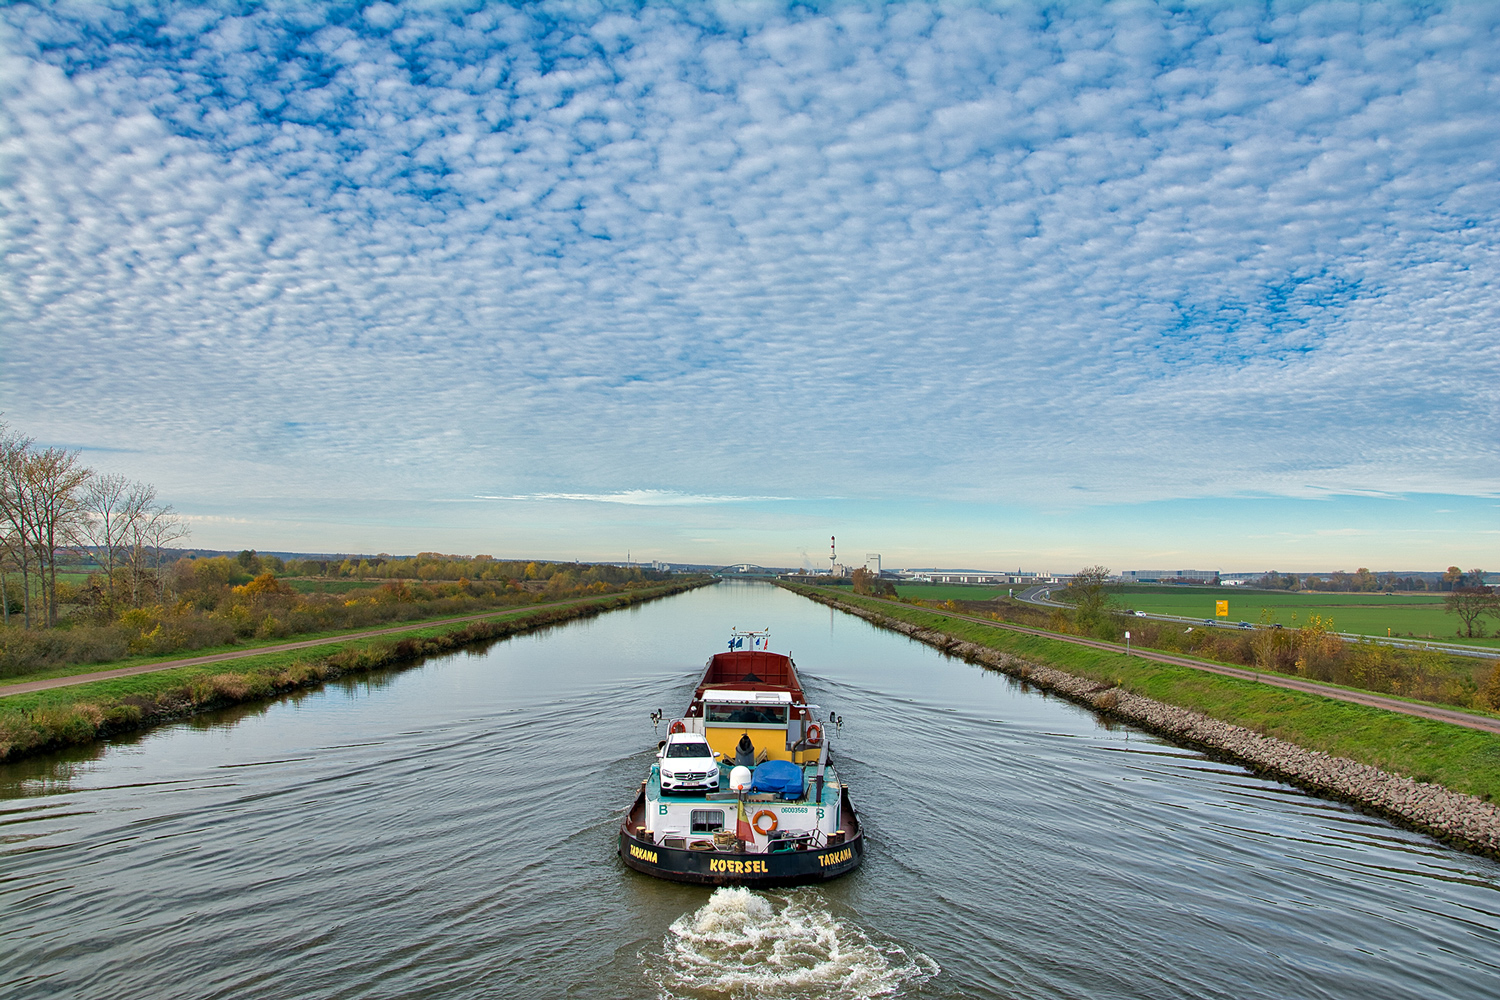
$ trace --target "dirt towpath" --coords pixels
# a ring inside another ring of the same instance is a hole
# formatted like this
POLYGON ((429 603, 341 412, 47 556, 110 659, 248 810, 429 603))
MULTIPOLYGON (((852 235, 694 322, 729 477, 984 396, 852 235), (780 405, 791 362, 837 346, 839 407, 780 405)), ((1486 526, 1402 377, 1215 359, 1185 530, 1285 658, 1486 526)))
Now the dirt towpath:
POLYGON ((33 692, 169 669, 220 662, 267 654, 285 652, 441 626, 466 623, 506 615, 543 610, 577 604, 580 599, 486 612, 473 615, 414 623, 323 638, 158 662, 0 686, 0 697, 33 692))

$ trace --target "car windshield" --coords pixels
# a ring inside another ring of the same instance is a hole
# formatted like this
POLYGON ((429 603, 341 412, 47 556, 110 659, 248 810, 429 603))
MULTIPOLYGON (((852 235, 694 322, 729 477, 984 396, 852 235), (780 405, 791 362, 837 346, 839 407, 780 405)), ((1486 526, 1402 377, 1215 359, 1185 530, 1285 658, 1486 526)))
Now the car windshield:
POLYGON ((710 757, 712 754, 707 743, 703 742, 679 742, 668 745, 666 756, 670 758, 693 758, 710 757))

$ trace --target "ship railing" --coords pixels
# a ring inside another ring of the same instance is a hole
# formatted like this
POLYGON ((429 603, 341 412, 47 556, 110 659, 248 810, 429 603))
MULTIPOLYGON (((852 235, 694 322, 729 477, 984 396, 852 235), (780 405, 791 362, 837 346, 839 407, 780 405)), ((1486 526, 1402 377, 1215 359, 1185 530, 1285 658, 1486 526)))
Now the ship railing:
POLYGON ((803 844, 802 850, 819 850, 844 842, 842 829, 831 835, 820 829, 804 831, 786 831, 792 835, 771 838, 764 843, 739 840, 732 831, 686 834, 678 828, 650 831, 643 825, 637 825, 636 836, 638 840, 669 848, 752 854, 778 853, 776 846, 790 841, 793 845, 789 850, 797 850, 796 844, 803 844))

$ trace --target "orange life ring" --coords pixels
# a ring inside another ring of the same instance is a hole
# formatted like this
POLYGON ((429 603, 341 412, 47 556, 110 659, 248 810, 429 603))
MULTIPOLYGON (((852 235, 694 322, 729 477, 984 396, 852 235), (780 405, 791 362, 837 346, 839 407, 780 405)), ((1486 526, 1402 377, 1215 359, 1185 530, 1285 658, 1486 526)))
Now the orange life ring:
POLYGON ((805 739, 809 743, 816 744, 821 742, 823 737, 823 730, 820 724, 815 722, 807 727, 805 739))
POLYGON ((674 734, 681 734, 686 732, 687 728, 684 721, 680 719, 677 719, 672 721, 669 727, 669 733, 674 734))
POLYGON ((763 809, 757 812, 752 819, 752 825, 756 832, 764 836, 776 831, 779 825, 778 819, 776 814, 770 810, 763 809), (762 828, 761 821, 764 818, 770 818, 770 824, 768 828, 762 828))

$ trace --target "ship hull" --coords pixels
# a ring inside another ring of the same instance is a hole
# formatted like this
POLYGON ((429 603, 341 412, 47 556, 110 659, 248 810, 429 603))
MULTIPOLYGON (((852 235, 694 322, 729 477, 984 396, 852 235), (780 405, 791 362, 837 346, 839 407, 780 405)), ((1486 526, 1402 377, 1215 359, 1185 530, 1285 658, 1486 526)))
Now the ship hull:
POLYGON ((619 853, 626 866, 658 878, 687 883, 720 886, 781 887, 818 883, 847 874, 859 866, 863 859, 864 842, 853 807, 845 797, 842 808, 844 830, 849 831, 841 843, 817 849, 765 853, 706 851, 667 847, 632 833, 639 825, 633 821, 644 811, 645 800, 643 791, 621 825, 619 836, 619 853))

